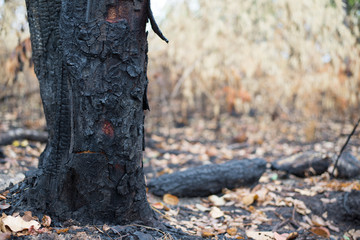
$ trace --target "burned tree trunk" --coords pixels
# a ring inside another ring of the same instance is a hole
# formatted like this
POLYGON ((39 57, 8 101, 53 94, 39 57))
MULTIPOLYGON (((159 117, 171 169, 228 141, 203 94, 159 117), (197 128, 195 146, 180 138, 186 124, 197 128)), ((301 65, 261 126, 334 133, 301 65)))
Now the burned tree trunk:
POLYGON ((121 224, 137 221, 149 224, 155 219, 146 199, 145 187, 142 164, 142 153, 144 146, 144 110, 148 109, 146 96, 147 80, 146 74, 147 62, 147 35, 145 31, 146 22, 150 18, 155 31, 163 38, 152 17, 149 0, 106 0, 102 1, 86 0, 73 1, 69 0, 26 0, 27 5, 35 68, 39 80, 49 134, 48 144, 40 159, 38 172, 28 181, 32 186, 25 194, 26 204, 34 209, 61 219, 74 219, 84 223, 114 223, 121 224))

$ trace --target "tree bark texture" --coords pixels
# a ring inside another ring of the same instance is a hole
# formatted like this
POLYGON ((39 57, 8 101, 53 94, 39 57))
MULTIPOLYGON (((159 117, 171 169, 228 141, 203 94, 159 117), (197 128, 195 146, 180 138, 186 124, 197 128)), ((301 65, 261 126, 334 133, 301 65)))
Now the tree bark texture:
POLYGON ((146 194, 142 163, 142 153, 144 146, 144 110, 148 109, 146 96, 147 80, 147 37, 145 26, 148 19, 153 20, 148 0, 106 0, 102 1, 88 0, 26 0, 27 5, 36 74, 40 82, 41 93, 49 134, 49 140, 46 148, 40 157, 39 172, 32 180, 33 187, 26 192, 27 205, 61 219, 74 219, 84 223, 112 223, 123 224, 136 221, 149 224, 154 220, 154 215, 146 199, 146 194))

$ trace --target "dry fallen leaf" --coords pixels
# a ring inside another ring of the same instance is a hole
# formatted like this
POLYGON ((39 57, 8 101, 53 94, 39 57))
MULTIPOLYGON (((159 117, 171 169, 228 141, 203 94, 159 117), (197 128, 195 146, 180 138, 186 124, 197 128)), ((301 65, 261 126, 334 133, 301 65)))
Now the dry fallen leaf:
POLYGON ((286 239, 287 240, 291 240, 295 239, 299 236, 298 232, 294 232, 290 233, 286 239))
POLYGON ((104 224, 102 229, 103 229, 104 232, 106 232, 111 229, 107 224, 104 224))
POLYGON ((44 215, 42 219, 42 223, 41 224, 45 227, 50 227, 51 223, 51 218, 49 216, 45 215, 44 215))
POLYGON ((3 203, 5 204, 0 204, 0 210, 4 210, 9 208, 11 206, 9 204, 3 203))
POLYGON ((350 230, 345 234, 353 238, 354 239, 359 239, 360 237, 360 230, 357 230, 354 229, 350 230))
POLYGON ((223 216, 224 216, 224 212, 222 211, 217 207, 212 207, 210 213, 210 215, 211 217, 217 219, 215 218, 219 218, 223 216))
POLYGON ((196 204, 195 207, 201 211, 203 212, 208 211, 212 210, 211 209, 202 205, 203 204, 196 204))
POLYGON ((156 174, 159 176, 166 174, 170 174, 173 173, 173 170, 169 168, 166 168, 156 174))
POLYGON ((324 227, 313 227, 309 230, 313 233, 319 236, 321 236, 325 238, 330 238, 330 233, 328 229, 324 227))
POLYGON ((157 209, 163 209, 164 208, 164 204, 160 202, 156 202, 156 203, 151 204, 151 206, 157 209))
POLYGON ((325 226, 326 224, 324 220, 319 216, 315 215, 314 214, 311 218, 311 221, 314 226, 318 227, 325 226))
POLYGON ((251 231, 247 231, 246 233, 247 237, 252 238, 255 240, 274 240, 274 233, 272 232, 263 232, 251 231))
POLYGON ((11 238, 11 234, 9 233, 0 233, 0 240, 6 240, 11 238))
POLYGON ((311 213, 311 210, 307 208, 304 202, 297 199, 293 199, 293 203, 297 212, 303 215, 306 215, 311 213))
POLYGON ((247 206, 251 205, 255 201, 257 200, 258 196, 257 194, 249 194, 242 198, 242 203, 247 206))
POLYGON ((233 228, 229 228, 225 231, 231 236, 235 236, 237 233, 237 228, 235 227, 231 227, 233 228))
POLYGON ((69 228, 66 228, 62 229, 56 229, 57 234, 66 233, 69 231, 69 228))
POLYGON ((221 206, 225 205, 226 202, 225 201, 223 197, 219 197, 215 195, 212 195, 207 198, 211 201, 209 202, 211 202, 216 206, 221 206))
POLYGON ((207 238, 210 237, 214 237, 215 235, 216 234, 207 230, 203 231, 201 234, 203 235, 201 236, 207 238))
MULTIPOLYGON (((327 227, 331 230, 335 232, 340 232, 340 231, 339 227, 335 226, 332 221, 326 221, 326 227, 327 227)), ((360 238, 360 235, 359 236, 360 238)))
POLYGON ((246 134, 247 133, 241 133, 239 134, 232 139, 232 142, 235 143, 241 143, 246 142, 248 138, 246 134))
POLYGON ((262 204, 266 202, 266 199, 267 201, 269 199, 269 195, 268 194, 269 190, 265 188, 262 188, 260 189, 255 192, 258 197, 256 200, 259 201, 257 202, 262 204))
POLYGON ((12 142, 12 145, 15 147, 19 147, 20 146, 20 142, 17 140, 16 140, 12 142))
POLYGON ((211 147, 207 149, 205 153, 210 157, 213 157, 218 155, 218 149, 217 151, 216 147, 212 146, 211 147))
POLYGON ((5 227, 2 220, 8 216, 4 213, 2 213, 2 216, 0 218, 0 232, 5 232, 3 233, 9 232, 9 229, 5 227))
POLYGON ((287 237, 290 235, 286 233, 280 234, 276 232, 272 233, 275 234, 273 236, 275 240, 287 240, 287 237))
POLYGON ((24 219, 22 220, 29 221, 34 220, 38 220, 38 219, 37 217, 33 217, 32 214, 32 212, 30 211, 25 211, 25 212, 22 218, 24 219))
POLYGON ((165 194, 163 197, 163 201, 167 204, 175 206, 179 203, 179 201, 178 197, 175 196, 170 194, 165 194))
POLYGON ((337 199, 335 198, 330 199, 326 198, 321 198, 320 200, 325 204, 333 203, 337 202, 337 199))
POLYGON ((18 216, 16 217, 10 216, 6 216, 6 217, 2 219, 4 226, 8 227, 13 232, 20 232, 20 231, 29 229, 32 226, 34 226, 34 229, 37 230, 40 228, 40 223, 34 220, 29 221, 25 221, 22 217, 18 216))
POLYGON ((37 229, 36 230, 34 226, 32 226, 26 231, 27 230, 21 231, 26 235, 36 235, 40 233, 44 233, 48 230, 45 228, 41 228, 37 229))
POLYGON ((254 213, 256 210, 254 206, 249 206, 247 210, 251 212, 252 213, 254 213))
POLYGON ((301 189, 295 188, 294 191, 300 193, 302 195, 307 196, 311 196, 311 197, 316 195, 317 193, 318 192, 308 189, 301 189))

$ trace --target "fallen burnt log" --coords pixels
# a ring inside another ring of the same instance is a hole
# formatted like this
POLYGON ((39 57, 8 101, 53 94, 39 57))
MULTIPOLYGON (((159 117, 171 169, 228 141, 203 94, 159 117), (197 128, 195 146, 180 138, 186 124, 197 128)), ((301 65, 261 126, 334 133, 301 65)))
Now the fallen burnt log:
POLYGON ((263 159, 254 159, 234 160, 221 164, 215 164, 205 165, 178 172, 171 174, 167 174, 151 180, 148 184, 149 193, 150 192, 156 195, 161 196, 167 193, 180 197, 202 197, 218 193, 224 188, 232 189, 237 187, 250 186, 257 182, 266 169, 266 161, 263 159))
POLYGON ((338 162, 335 175, 337 178, 350 179, 360 176, 360 161, 353 155, 349 152, 345 151, 341 156, 338 162))
POLYGON ((0 146, 3 145, 8 145, 12 143, 13 141, 18 140, 25 140, 36 141, 44 143, 46 143, 48 138, 48 133, 44 131, 31 130, 27 129, 22 129, 21 128, 17 129, 11 130, 5 133, 0 133, 0 146))
POLYGON ((299 177, 306 177, 320 175, 327 170, 331 163, 331 159, 325 155, 325 157, 320 153, 313 151, 307 151, 309 152, 304 152, 296 154, 292 156, 277 160, 273 162, 271 167, 273 170, 277 170, 284 171, 299 177))
POLYGON ((355 219, 359 221, 360 221, 360 207, 359 209, 360 203, 360 191, 357 191, 353 190, 350 192, 346 192, 343 197, 343 206, 346 212, 347 217, 349 217, 355 220, 355 219))

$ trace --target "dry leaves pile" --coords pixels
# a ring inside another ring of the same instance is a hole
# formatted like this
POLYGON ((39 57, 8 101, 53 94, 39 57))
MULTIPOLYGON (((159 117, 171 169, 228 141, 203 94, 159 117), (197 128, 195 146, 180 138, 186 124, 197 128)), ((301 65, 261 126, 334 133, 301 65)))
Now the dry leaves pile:
MULTIPOLYGON (((219 238, 223 236, 238 239, 245 239, 249 237, 256 239, 295 239, 301 234, 312 235, 314 240, 320 238, 345 239, 356 239, 358 232, 357 228, 346 229, 328 218, 330 213, 326 211, 319 213, 321 209, 314 209, 309 206, 312 198, 321 195, 318 200, 324 204, 331 204, 336 203, 337 199, 328 193, 333 192, 348 192, 352 190, 360 190, 360 182, 355 180, 343 181, 331 180, 328 173, 303 179, 293 177, 282 179, 280 173, 269 171, 262 176, 258 185, 251 189, 247 188, 242 188, 231 190, 224 190, 222 194, 209 196, 208 198, 180 199, 177 205, 171 204, 166 198, 162 199, 149 195, 149 200, 152 206, 160 212, 164 219, 184 231, 197 236, 219 238)), ((242 158, 265 157, 270 162, 283 156, 287 156, 311 149, 334 157, 339 150, 343 139, 320 141, 314 144, 296 144, 295 139, 301 142, 307 142, 307 125, 299 125, 283 123, 277 126, 273 122, 264 127, 261 123, 255 124, 250 124, 243 119, 237 126, 225 121, 221 134, 227 135, 228 143, 216 141, 219 136, 213 131, 209 131, 212 127, 211 123, 198 122, 194 132, 192 128, 170 129, 171 136, 163 137, 159 134, 150 136, 155 142, 152 148, 147 148, 145 156, 149 160, 146 165, 158 170, 147 174, 152 177, 184 169, 191 166, 212 163, 221 163, 234 158, 242 158), (198 140, 206 134, 206 140, 198 140), (182 140, 176 140, 180 134, 182 140)), ((319 129, 331 129, 333 135, 340 135, 339 132, 351 132, 351 126, 342 128, 334 124, 326 127, 319 124, 312 134, 321 139, 319 129)), ((358 156, 359 146, 359 141, 355 138, 350 148, 354 154, 358 156)))
MULTIPOLYGON (((4 212, 0 218, 0 240, 6 239, 10 239, 11 236, 21 237, 22 236, 32 235, 36 235, 44 233, 49 233, 51 232, 62 233, 66 232, 70 229, 52 228, 51 225, 52 221, 50 217, 44 214, 41 220, 37 217, 32 215, 32 211, 26 211, 21 216, 18 212, 11 215, 6 215, 4 212)), ((1 211, 10 207, 10 205, 6 203, 7 198, 6 197, 9 191, 6 191, 0 194, 0 200, 1 198, 0 206, 2 206, 1 211)))
MULTIPOLYGON (((305 202, 299 199, 297 195, 310 196, 329 190, 347 191, 351 189, 359 189, 360 183, 347 184, 340 184, 332 189, 328 186, 320 187, 314 185, 309 188, 301 189, 290 186, 286 183, 277 180, 268 182, 266 175, 262 180, 262 182, 251 190, 247 188, 241 188, 233 190, 225 190, 221 196, 213 195, 206 198, 193 199, 191 204, 187 200, 179 199, 167 193, 159 203, 154 201, 160 200, 151 195, 149 199, 154 209, 162 209, 161 215, 174 226, 180 228, 184 231, 192 234, 204 237, 214 237, 220 235, 231 238, 240 239, 244 239, 245 235, 256 240, 272 239, 281 240, 296 239, 299 235, 298 231, 304 232, 305 231, 315 236, 337 239, 342 230, 331 221, 327 219, 329 213, 325 212, 320 216, 315 214, 307 207, 305 202), (278 209, 284 207, 292 208, 292 217, 284 217, 279 213, 278 209), (185 221, 183 216, 187 211, 192 212, 185 221), (260 230, 266 225, 272 230, 266 231, 260 230)), ((356 239, 360 231, 353 229, 346 232, 343 238, 356 239)), ((309 182, 313 182, 320 181, 320 177, 314 177, 307 180, 309 182)), ((328 202, 337 200, 325 198, 321 201, 328 202)))
MULTIPOLYGON (((348 192, 352 190, 360 190, 360 182, 355 180, 346 181, 330 180, 329 174, 302 179, 291 177, 282 179, 280 173, 268 171, 261 178, 258 185, 252 188, 240 188, 232 190, 224 189, 222 193, 204 198, 179 199, 175 196, 166 193, 161 199, 149 194, 148 198, 153 209, 161 215, 165 221, 187 233, 205 238, 215 238, 227 237, 235 239, 295 239, 304 234, 312 235, 313 239, 326 238, 353 240, 360 236, 360 231, 354 227, 348 229, 336 223, 328 217, 333 213, 325 211, 320 213, 309 204, 312 198, 319 197, 319 201, 324 204, 334 204, 338 200, 329 192, 348 192)), ((174 129, 159 129, 158 133, 149 137, 148 147, 145 152, 144 165, 147 178, 149 178, 195 166, 211 163, 222 163, 234 158, 245 158, 262 157, 270 162, 280 157, 311 149, 331 155, 338 151, 340 139, 334 141, 330 139, 312 144, 297 144, 291 141, 295 139, 305 142, 304 133, 298 124, 283 123, 279 126, 252 122, 243 118, 241 123, 235 124, 231 121, 224 121, 220 133, 216 133, 214 122, 199 121, 196 126, 174 129), (221 141, 217 139, 224 137, 221 141)), ((57 229, 50 227, 51 221, 49 217, 41 221, 27 213, 23 215, 2 216, 0 239, 5 239, 11 234, 15 236, 37 234, 49 231, 64 234, 70 229, 57 229)), ((20 167, 19 160, 27 157, 32 158, 40 154, 41 147, 31 147, 31 143, 16 143, 2 148, 8 160, 0 166, 6 171, 11 166, 15 169, 20 167)), ((6 193, 0 196, 0 209, 4 210, 10 206, 6 201, 6 193)), ((348 132, 349 127, 342 129, 337 126, 329 128, 339 136, 342 132, 348 132)), ((349 148, 357 155, 360 144, 356 139, 349 148)), ((107 228, 97 227, 105 233, 107 228)))
POLYGON ((5 239, 10 238, 11 235, 19 237, 29 235, 36 235, 42 233, 48 233, 53 229, 50 227, 51 223, 51 217, 44 215, 41 221, 36 217, 34 215, 33 217, 31 212, 27 210, 22 217, 17 212, 11 216, 4 213, 2 215, 0 218, 0 230, 2 235, 0 235, 0 239, 5 239))

